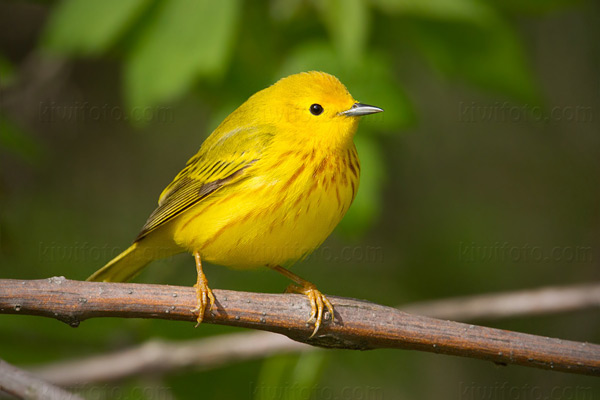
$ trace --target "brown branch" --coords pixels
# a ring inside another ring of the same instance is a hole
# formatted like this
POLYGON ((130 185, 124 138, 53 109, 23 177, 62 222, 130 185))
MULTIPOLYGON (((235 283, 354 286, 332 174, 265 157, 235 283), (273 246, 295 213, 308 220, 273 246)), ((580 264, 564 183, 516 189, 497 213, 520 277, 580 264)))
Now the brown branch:
MULTIPOLYGON (((229 363, 267 357, 274 354, 313 350, 313 347, 291 340, 287 337, 269 332, 244 332, 191 340, 174 342, 161 340, 153 340, 131 348, 107 354, 97 355, 81 359, 54 362, 36 368, 31 371, 46 380, 61 386, 72 386, 84 383, 116 381, 146 373, 165 373, 192 367, 202 369, 216 368, 229 363)), ((529 315, 539 315, 600 306, 600 284, 583 284, 558 287, 549 287, 512 292, 479 295, 408 304, 399 307, 402 311, 443 319, 453 319, 461 321, 476 319, 493 319, 529 315)))
POLYGON ((313 351, 314 347, 291 340, 287 337, 269 332, 242 332, 179 342, 160 340, 152 340, 140 345, 118 352, 90 357, 85 359, 57 362, 31 370, 35 375, 55 384, 66 387, 80 385, 86 383, 111 382, 146 373, 164 373, 191 367, 202 370, 219 367, 237 361, 242 361, 267 357, 273 354, 279 354, 306 351, 313 351))
POLYGON ((600 308, 600 283, 593 283, 554 287, 549 287, 510 292, 468 296, 437 300, 402 305, 398 308, 409 313, 429 316, 435 318, 465 321, 470 320, 483 319, 488 320, 502 318, 544 314, 578 310, 588 308, 600 308))
POLYGON ((80 396, 68 392, 62 389, 40 379, 27 372, 20 369, 0 359, 0 393, 7 393, 19 399, 44 400, 83 400, 80 396))
MULTIPOLYGON (((205 317, 205 322, 264 330, 280 333, 298 341, 323 347, 353 349, 396 348, 419 350, 488 360, 502 364, 512 364, 591 375, 600 375, 600 345, 581 343, 416 316, 391 308, 357 300, 329 296, 336 310, 335 323, 327 323, 314 338, 308 339, 313 329, 305 320, 310 311, 305 296, 289 294, 263 294, 214 290, 217 300, 216 309, 205 317)), ((85 319, 95 317, 159 318, 172 320, 195 321, 195 316, 190 310, 195 306, 195 293, 192 288, 159 285, 81 282, 57 278, 36 281, 0 280, 0 313, 37 315, 55 318, 75 326, 85 319)))
MULTIPOLYGON (((87 382, 105 382, 118 380, 148 372, 161 373, 192 367, 203 369, 218 367, 228 363, 265 357, 275 354, 309 350, 314 348, 291 340, 283 336, 267 332, 246 332, 179 342, 160 341, 155 340, 124 350, 113 353, 94 356, 79 360, 60 361, 36 368, 33 372, 44 379, 62 386, 71 386, 87 382)), ((453 318, 462 321, 472 318, 498 318, 517 315, 548 313, 600 305, 600 285, 594 285, 576 285, 497 294, 474 296, 410 304, 401 306, 402 310, 442 318, 453 318)))

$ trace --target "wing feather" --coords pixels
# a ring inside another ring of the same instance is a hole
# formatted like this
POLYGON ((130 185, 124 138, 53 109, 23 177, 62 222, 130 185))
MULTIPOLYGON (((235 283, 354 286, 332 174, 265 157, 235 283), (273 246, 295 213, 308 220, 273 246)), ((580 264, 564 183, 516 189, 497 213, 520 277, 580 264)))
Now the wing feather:
POLYGON ((207 139, 197 154, 190 158, 185 167, 165 189, 160 196, 158 206, 149 217, 136 239, 138 241, 157 228, 169 221, 223 187, 231 185, 238 182, 246 176, 249 168, 260 161, 262 154, 269 144, 273 135, 268 130, 253 128, 221 133, 220 137, 207 139))

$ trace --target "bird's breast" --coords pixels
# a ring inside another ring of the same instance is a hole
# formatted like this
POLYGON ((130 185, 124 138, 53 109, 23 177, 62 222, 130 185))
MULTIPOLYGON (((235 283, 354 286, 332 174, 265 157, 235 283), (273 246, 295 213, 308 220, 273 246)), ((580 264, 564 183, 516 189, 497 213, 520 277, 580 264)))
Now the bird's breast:
POLYGON ((360 166, 356 150, 353 146, 347 149, 333 153, 321 152, 316 149, 283 152, 276 157, 269 157, 262 163, 258 163, 248 177, 234 186, 212 196, 185 214, 178 222, 175 237, 176 242, 192 251, 200 251, 205 260, 222 265, 242 268, 263 266, 269 264, 287 265, 307 255, 326 239, 340 221, 350 206, 358 189, 360 166))

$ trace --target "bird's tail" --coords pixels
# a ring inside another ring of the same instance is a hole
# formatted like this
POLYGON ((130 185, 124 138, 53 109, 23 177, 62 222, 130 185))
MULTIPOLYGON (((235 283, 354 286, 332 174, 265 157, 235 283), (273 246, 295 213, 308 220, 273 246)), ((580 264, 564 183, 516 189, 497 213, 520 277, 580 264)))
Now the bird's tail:
POLYGON ((153 260, 159 258, 149 252, 147 247, 138 242, 134 242, 131 246, 89 277, 87 281, 122 282, 128 281, 133 278, 149 263, 153 260))

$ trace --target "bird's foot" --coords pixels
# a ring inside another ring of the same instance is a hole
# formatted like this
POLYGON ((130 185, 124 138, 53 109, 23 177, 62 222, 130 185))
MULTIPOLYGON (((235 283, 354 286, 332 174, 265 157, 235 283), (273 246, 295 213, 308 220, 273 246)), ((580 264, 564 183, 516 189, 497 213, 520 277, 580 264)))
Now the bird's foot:
POLYGON ((305 286, 300 286, 292 284, 287 288, 286 292, 289 292, 303 294, 307 296, 311 307, 311 314, 307 322, 313 322, 314 320, 315 326, 314 330, 309 339, 315 336, 322 324, 324 309, 326 308, 331 316, 332 323, 334 319, 334 310, 330 301, 312 284, 308 284, 305 286))
POLYGON ((202 282, 199 282, 193 286, 196 290, 197 304, 196 308, 190 310, 194 313, 198 313, 196 328, 203 321, 204 315, 207 305, 209 312, 212 310, 215 302, 215 298, 212 291, 208 286, 206 281, 202 282))

